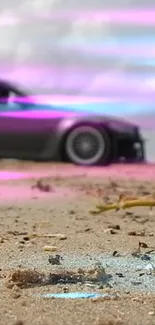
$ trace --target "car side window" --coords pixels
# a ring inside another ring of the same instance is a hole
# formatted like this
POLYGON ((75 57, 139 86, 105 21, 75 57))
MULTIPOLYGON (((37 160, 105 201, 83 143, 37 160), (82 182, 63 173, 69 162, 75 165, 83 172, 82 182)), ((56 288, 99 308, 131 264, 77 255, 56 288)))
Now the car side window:
POLYGON ((17 102, 16 101, 16 94, 12 93, 10 93, 8 97, 9 98, 4 99, 0 98, 0 113, 7 112, 14 112, 22 110, 21 104, 17 102))

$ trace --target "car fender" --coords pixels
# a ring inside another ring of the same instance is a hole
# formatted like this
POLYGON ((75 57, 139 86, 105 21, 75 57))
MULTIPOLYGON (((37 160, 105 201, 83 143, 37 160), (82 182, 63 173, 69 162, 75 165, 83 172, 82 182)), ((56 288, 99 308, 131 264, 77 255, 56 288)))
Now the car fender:
POLYGON ((100 117, 94 118, 94 116, 88 116, 75 116, 63 119, 64 120, 61 120, 58 126, 58 132, 60 139, 60 140, 74 128, 78 126, 85 125, 87 125, 97 127, 101 130, 105 128, 107 128, 106 123, 103 122, 105 121, 101 121, 100 117))
POLYGON ((106 123, 102 122, 101 122, 100 118, 94 118, 94 116, 79 116, 75 115, 77 116, 73 116, 61 119, 57 125, 55 132, 55 134, 50 137, 41 155, 41 159, 45 157, 51 159, 56 160, 61 158, 62 151, 65 140, 69 132, 74 128, 81 125, 87 125, 101 128, 101 132, 104 131, 104 126, 106 129, 106 123))

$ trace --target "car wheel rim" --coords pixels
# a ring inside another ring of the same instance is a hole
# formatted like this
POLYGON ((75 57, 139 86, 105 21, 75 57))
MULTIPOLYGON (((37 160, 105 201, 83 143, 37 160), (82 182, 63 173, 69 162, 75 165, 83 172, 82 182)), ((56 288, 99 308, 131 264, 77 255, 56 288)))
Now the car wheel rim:
POLYGON ((68 150, 69 156, 71 160, 77 163, 89 165, 90 164, 94 164, 98 162, 102 157, 105 149, 104 140, 100 132, 97 130, 93 128, 88 127, 88 128, 84 127, 84 128, 77 129, 72 132, 69 138, 68 145, 68 150))

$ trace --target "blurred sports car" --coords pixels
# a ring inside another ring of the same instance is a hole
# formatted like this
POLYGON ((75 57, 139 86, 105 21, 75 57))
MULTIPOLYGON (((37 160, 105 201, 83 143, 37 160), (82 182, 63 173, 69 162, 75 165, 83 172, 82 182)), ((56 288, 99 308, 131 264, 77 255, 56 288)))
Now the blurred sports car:
POLYGON ((55 106, 50 103, 39 102, 35 97, 31 96, 17 87, 7 82, 0 81, 0 157, 21 159, 42 160, 69 161, 76 164, 89 166, 100 164, 104 165, 114 161, 118 161, 122 159, 130 161, 144 161, 145 157, 144 150, 144 142, 137 126, 122 120, 104 115, 98 115, 78 112, 62 107, 55 106))

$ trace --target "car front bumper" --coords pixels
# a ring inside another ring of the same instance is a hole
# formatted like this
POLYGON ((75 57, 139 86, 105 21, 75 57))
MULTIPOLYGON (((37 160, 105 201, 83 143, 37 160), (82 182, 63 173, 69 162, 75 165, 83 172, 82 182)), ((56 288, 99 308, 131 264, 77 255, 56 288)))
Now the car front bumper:
POLYGON ((135 134, 120 134, 115 137, 114 143, 114 150, 116 159, 120 161, 135 162, 141 162, 145 161, 145 141, 142 137, 138 129, 136 133, 135 131, 135 134))

